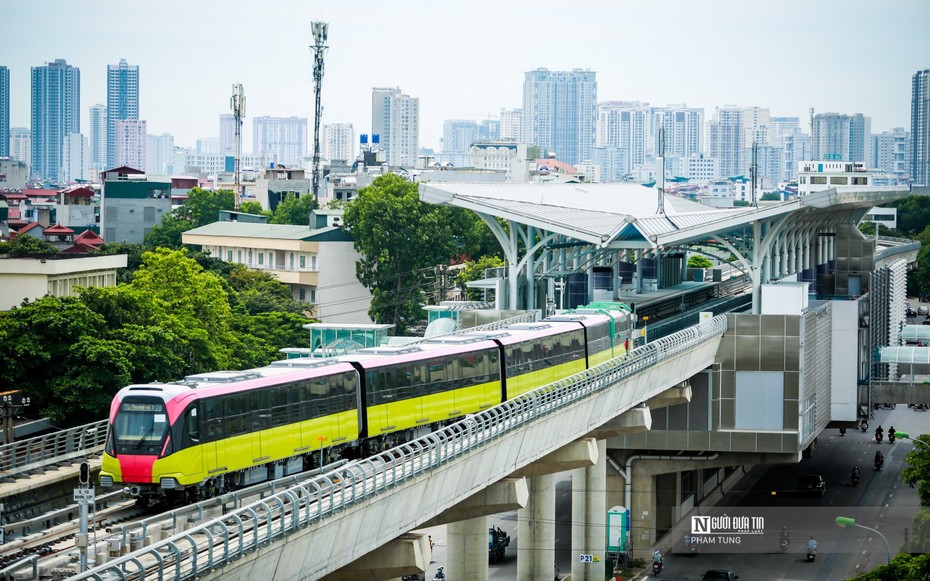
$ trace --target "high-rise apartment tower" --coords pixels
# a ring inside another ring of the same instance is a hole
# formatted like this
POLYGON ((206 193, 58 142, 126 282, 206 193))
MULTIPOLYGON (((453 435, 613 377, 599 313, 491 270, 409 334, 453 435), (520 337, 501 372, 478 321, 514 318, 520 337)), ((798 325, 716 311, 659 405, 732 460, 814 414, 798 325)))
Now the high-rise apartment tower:
MULTIPOLYGON (((123 120, 133 120, 139 118, 139 69, 138 65, 129 66, 124 58, 116 65, 107 65, 107 162, 108 168, 116 167, 116 150, 117 146, 116 135, 116 122, 123 120)), ((132 155, 139 158, 139 152, 132 155)), ((144 155, 140 156, 144 159, 144 155)))
POLYGON ((57 59, 42 66, 31 67, 31 175, 53 180, 58 180, 66 138, 73 133, 80 133, 80 70, 66 63, 65 59, 57 59))

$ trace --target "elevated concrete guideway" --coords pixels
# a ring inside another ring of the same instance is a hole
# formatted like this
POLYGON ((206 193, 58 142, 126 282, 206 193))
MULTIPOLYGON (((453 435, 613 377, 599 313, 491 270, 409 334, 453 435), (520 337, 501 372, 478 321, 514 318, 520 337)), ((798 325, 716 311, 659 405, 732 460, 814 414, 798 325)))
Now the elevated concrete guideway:
MULTIPOLYGON (((133 571, 140 565, 182 571, 181 578, 237 580, 268 579, 282 580, 343 578, 350 569, 356 579, 384 579, 413 573, 423 560, 422 539, 400 537, 449 511, 491 486, 589 434, 630 409, 673 388, 712 364, 727 325, 725 316, 648 344, 626 357, 612 361, 482 413, 382 456, 400 462, 362 473, 363 463, 328 475, 229 514, 91 570, 76 579, 107 578, 124 566, 133 571), (374 559, 376 550, 400 538, 407 558, 393 561, 383 554, 374 559), (174 556, 180 554, 183 562, 175 569, 174 556)), ((487 579, 487 554, 476 563, 467 563, 461 579, 487 579)))

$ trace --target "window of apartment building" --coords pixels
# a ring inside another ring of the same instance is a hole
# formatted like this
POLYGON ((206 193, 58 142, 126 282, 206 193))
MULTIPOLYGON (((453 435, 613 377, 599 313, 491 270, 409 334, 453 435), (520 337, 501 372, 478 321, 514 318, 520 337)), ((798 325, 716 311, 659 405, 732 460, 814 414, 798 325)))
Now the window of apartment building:
POLYGON ((316 301, 315 293, 315 289, 311 289, 309 292, 309 301, 313 303, 317 302, 316 301))
POLYGON ((306 268, 306 256, 304 255, 300 255, 299 258, 299 268, 302 269, 306 268))
POLYGON ((227 262, 232 262, 233 258, 233 251, 231 250, 227 250, 227 262))
POLYGON ((143 218, 145 223, 155 223, 155 207, 144 207, 144 213, 143 218))
POLYGON ((253 262, 253 253, 251 249, 250 248, 247 252, 247 263, 250 267, 251 266, 253 262))
POLYGON ((810 181, 811 184, 827 184, 827 177, 825 176, 811 176, 810 181))
POLYGON ((805 184, 807 183, 807 179, 806 176, 801 176, 800 178, 800 182, 801 184, 805 184))
POLYGON ((258 265, 264 265, 264 254, 263 252, 259 252, 258 255, 258 265))
POLYGON ((298 297, 300 301, 305 301, 306 299, 306 294, 305 289, 301 288, 298 291, 298 297))
POLYGON ((318 270, 317 265, 317 256, 312 254, 311 259, 311 269, 312 271, 316 271, 318 270))
POLYGON ((853 177, 852 180, 852 185, 868 185, 868 178, 866 177, 853 177))
POLYGON ((848 181, 848 178, 844 176, 839 176, 841 177, 831 177, 830 182, 831 184, 840 185, 847 185, 848 181))
POLYGON ((243 261, 242 254, 242 250, 238 250, 237 253, 237 262, 241 264, 243 261))

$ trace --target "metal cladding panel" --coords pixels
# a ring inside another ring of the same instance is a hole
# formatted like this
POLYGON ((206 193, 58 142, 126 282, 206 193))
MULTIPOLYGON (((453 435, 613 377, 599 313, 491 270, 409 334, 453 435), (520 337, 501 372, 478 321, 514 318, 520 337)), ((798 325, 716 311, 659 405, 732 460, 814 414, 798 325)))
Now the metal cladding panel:
POLYGON ((484 198, 477 199, 459 195, 459 199, 473 202, 479 205, 489 205, 497 210, 544 222, 562 226, 570 230, 596 236, 605 236, 614 232, 626 219, 626 215, 607 212, 572 208, 563 206, 548 205, 532 202, 508 200, 496 200, 490 203, 484 198))

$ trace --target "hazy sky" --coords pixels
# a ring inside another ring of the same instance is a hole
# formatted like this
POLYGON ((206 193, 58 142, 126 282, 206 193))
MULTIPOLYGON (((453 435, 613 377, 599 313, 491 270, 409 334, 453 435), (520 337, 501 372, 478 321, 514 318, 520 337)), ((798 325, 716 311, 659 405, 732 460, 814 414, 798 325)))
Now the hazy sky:
POLYGON ((439 148, 443 120, 498 117, 501 109, 521 107, 524 72, 542 67, 552 70, 589 69, 597 72, 597 101, 638 100, 660 105, 679 103, 704 108, 707 119, 720 104, 769 107, 772 115, 801 117, 805 126, 811 106, 818 112, 862 113, 872 117, 872 132, 910 126, 910 78, 917 69, 930 68, 930 0, 574 0, 570 2, 499 0, 267 0, 160 0, 156 2, 101 0, 4 0, 0 25, 0 63, 11 70, 11 126, 29 126, 30 68, 61 57, 81 69, 81 130, 87 135, 88 107, 106 101, 106 66, 122 59, 140 67, 140 118, 147 120, 149 134, 174 134, 176 145, 193 145, 197 138, 218 136, 218 114, 228 112, 232 83, 243 83, 247 100, 243 150, 251 151, 251 119, 256 116, 307 116, 312 140, 313 93, 311 21, 322 20, 330 24, 323 92, 324 123, 351 122, 357 134, 370 132, 372 87, 398 87, 421 101, 420 146, 439 148))

